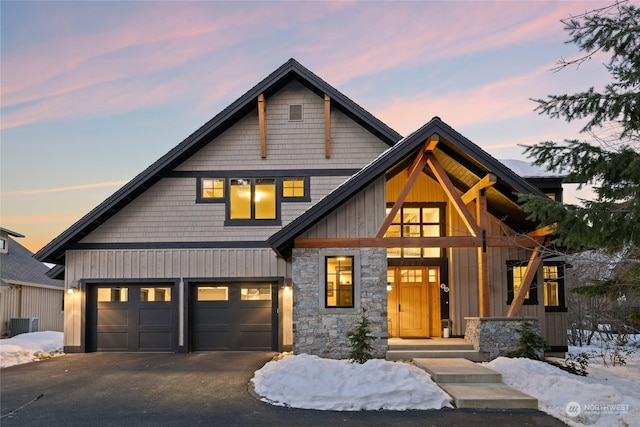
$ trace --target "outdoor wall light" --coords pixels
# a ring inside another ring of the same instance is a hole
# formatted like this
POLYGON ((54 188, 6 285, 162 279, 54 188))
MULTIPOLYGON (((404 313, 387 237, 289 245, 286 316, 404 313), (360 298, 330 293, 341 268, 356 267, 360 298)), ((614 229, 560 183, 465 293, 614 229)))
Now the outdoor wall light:
POLYGON ((387 291, 392 291, 392 286, 391 282, 388 282, 387 285, 387 291))

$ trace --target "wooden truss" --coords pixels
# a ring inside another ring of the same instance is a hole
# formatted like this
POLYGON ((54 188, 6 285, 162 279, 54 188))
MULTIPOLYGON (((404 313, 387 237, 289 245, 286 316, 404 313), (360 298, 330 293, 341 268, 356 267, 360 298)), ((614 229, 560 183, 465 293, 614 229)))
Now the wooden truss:
POLYGON ((295 247, 300 248, 381 247, 391 248, 404 247, 424 247, 477 248, 478 268, 479 311, 482 318, 491 316, 490 294, 489 249, 493 247, 500 248, 530 248, 534 249, 527 265, 521 286, 506 315, 512 317, 518 316, 525 296, 541 263, 543 253, 549 241, 548 237, 553 233, 553 227, 547 226, 524 235, 510 236, 488 236, 488 219, 486 189, 497 183, 497 178, 492 172, 483 177, 464 194, 460 194, 433 152, 439 141, 439 135, 433 134, 427 140, 409 168, 408 177, 402 190, 374 238, 339 238, 317 239, 295 239, 295 247), (420 237, 384 237, 387 231, 425 167, 428 167, 446 194, 452 206, 460 216, 470 235, 466 236, 420 237), (475 219, 467 205, 475 201, 475 219))

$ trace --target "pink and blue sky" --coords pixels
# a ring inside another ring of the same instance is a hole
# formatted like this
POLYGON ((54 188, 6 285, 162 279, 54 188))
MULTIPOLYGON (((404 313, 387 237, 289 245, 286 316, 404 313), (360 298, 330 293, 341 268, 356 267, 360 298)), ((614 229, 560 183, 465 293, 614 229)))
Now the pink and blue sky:
POLYGON ((1 1, 1 113, 0 226, 27 235, 20 241, 34 253, 283 63, 294 58, 404 136, 437 115, 495 157, 525 160, 521 145, 579 137, 580 125, 537 115, 532 98, 542 98, 549 94, 570 93, 608 82, 603 57, 556 74, 550 71, 558 59, 578 56, 576 45, 564 43, 569 38, 560 20, 610 3, 589 1, 319 2, 123 1, 1 1))

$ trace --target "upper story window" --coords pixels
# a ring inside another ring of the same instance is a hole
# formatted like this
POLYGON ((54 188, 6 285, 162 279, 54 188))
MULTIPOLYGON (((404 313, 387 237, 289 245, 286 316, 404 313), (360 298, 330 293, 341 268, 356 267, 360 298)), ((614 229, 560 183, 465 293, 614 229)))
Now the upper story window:
POLYGON ((243 177, 227 172, 221 177, 202 177, 197 179, 196 203, 226 203, 225 225, 243 226, 260 225, 280 225, 280 206, 282 202, 310 202, 310 177, 252 177, 253 170, 243 177))
POLYGON ((252 179, 230 179, 229 216, 229 220, 273 220, 277 218, 276 211, 276 178, 256 178, 252 179))
MULTIPOLYGON (((445 226, 444 217, 445 204, 423 203, 406 203, 399 211, 386 232, 385 237, 439 237, 444 235, 445 226)), ((438 247, 426 248, 422 247, 414 248, 389 248, 387 253, 389 258, 440 258, 442 254, 442 249, 438 247)), ((387 207, 387 216, 392 208, 387 207)))
POLYGON ((4 237, 0 238, 0 252, 5 253, 7 252, 7 241, 4 237))

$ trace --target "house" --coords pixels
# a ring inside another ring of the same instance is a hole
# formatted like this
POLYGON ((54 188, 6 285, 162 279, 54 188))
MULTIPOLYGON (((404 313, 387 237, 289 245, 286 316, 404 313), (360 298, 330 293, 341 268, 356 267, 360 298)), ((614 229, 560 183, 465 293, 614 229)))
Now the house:
POLYGON ((64 289, 64 281, 52 279, 47 276, 49 268, 34 258, 32 253, 14 239, 25 237, 22 234, 0 227, 0 337, 12 336, 22 332, 35 331, 63 331, 64 289), (14 326, 12 331, 12 322, 14 326))
MULTIPOLYGON (((445 323, 453 335, 465 335, 467 318, 529 316, 547 330, 564 330, 563 317, 549 318, 540 299, 531 297, 543 284, 541 258, 551 229, 537 229, 518 206, 516 193, 545 194, 436 118, 406 138, 401 136, 292 58, 37 253, 38 259, 64 266, 65 286, 73 292, 67 295, 65 318, 65 351, 135 351, 270 350, 289 349, 331 357, 345 357, 346 335, 365 310, 375 329, 377 356, 384 356, 388 336, 405 338, 439 336, 445 323)), ((567 344, 559 337, 557 349, 567 344)))

